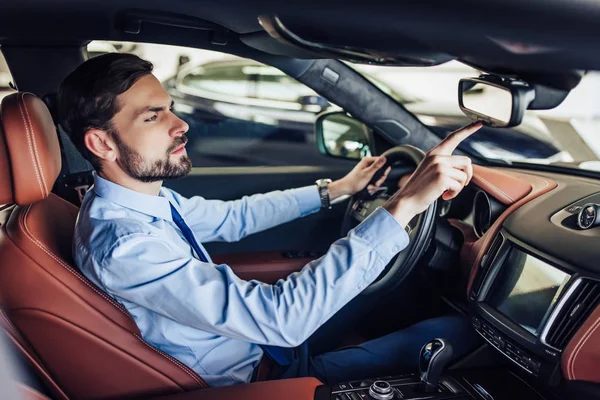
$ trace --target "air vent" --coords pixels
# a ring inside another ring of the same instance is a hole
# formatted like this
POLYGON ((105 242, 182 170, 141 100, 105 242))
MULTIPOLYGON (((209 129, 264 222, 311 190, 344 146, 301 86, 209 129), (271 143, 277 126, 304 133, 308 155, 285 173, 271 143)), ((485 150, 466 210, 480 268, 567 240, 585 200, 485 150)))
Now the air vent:
POLYGON ((493 260, 496 256, 502 244, 503 240, 503 236, 499 233, 494 239, 488 251, 482 258, 480 267, 472 287, 471 295, 471 299, 475 299, 478 295, 480 291, 482 284, 485 280, 490 266, 493 260))
POLYGON ((575 333, 598 305, 600 301, 600 286, 598 282, 587 279, 581 279, 575 282, 558 305, 555 312, 551 318, 549 323, 550 325, 543 341, 548 345, 558 350, 563 350, 566 345, 575 333))

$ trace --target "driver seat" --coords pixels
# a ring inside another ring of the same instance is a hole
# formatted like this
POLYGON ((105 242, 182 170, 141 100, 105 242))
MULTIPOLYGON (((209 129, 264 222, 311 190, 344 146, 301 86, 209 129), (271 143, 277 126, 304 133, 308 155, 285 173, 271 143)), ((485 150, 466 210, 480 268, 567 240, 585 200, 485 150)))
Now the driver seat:
POLYGON ((4 97, 0 107, 0 205, 0 243, 0 320, 4 319, 6 329, 15 343, 24 353, 56 398, 100 398, 143 397, 201 389, 209 386, 192 370, 144 341, 134 321, 123 307, 91 283, 74 266, 71 252, 74 229, 78 208, 50 192, 61 169, 61 157, 57 134, 52 118, 45 104, 33 94, 20 92, 4 97))

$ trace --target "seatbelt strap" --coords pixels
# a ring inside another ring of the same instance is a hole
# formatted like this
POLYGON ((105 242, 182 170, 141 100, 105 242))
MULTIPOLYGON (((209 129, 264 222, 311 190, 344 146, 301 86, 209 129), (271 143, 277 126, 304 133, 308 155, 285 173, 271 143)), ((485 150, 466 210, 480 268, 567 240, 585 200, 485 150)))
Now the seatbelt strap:
POLYGON ((14 325, 10 321, 4 312, 0 309, 0 325, 5 331, 12 342, 19 351, 31 364, 39 377, 50 391, 55 399, 68 400, 68 396, 65 394, 43 366, 41 362, 35 353, 27 343, 14 325))
POLYGON ((77 206, 80 206, 86 192, 93 183, 93 167, 81 154, 76 148, 60 125, 57 125, 57 131, 60 141, 62 165, 59 177, 56 182, 55 191, 58 195, 66 199, 77 206))

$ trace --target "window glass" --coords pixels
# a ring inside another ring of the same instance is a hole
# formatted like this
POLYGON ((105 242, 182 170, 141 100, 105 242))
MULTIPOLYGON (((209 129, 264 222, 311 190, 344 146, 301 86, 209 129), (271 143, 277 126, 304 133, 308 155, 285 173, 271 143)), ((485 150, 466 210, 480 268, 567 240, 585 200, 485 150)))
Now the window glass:
POLYGON ((12 76, 9 69, 8 65, 2 53, 0 53, 0 100, 7 95, 11 93, 15 92, 15 90, 11 88, 12 76))
POLYGON ((224 94, 230 96, 238 96, 247 97, 251 96, 249 77, 245 74, 242 66, 230 66, 219 64, 211 66, 193 68, 189 72, 185 71, 181 75, 180 80, 179 89, 194 94, 201 96, 207 92, 220 94, 224 94))
POLYGON ((262 99, 274 100, 292 102, 297 102, 302 96, 316 96, 316 93, 311 89, 303 84, 288 76, 276 68, 268 66, 247 66, 246 71, 253 74, 257 82, 256 91, 256 97, 262 99))
MULTIPOLYGON (((518 126, 506 129, 484 127, 461 144, 461 149, 485 158, 544 164, 552 164, 600 171, 600 87, 600 72, 588 72, 559 107, 548 110, 527 110, 522 123, 518 126)), ((385 91, 402 104, 441 137, 472 121, 463 114, 458 105, 458 83, 461 78, 478 77, 482 72, 458 62, 453 61, 434 67, 407 68, 358 65, 350 66, 375 81, 379 82, 379 87, 387 86, 385 91)), ((479 93, 472 92, 473 100, 475 103, 479 93)))

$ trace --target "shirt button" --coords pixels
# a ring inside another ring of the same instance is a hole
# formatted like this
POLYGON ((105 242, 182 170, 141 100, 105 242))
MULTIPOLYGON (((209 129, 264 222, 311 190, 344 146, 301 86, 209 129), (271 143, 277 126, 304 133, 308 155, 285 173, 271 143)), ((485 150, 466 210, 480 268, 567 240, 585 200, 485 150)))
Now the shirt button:
POLYGON ((394 246, 392 250, 393 250, 394 253, 398 253, 400 250, 399 246, 394 246))

